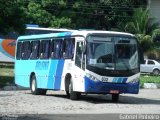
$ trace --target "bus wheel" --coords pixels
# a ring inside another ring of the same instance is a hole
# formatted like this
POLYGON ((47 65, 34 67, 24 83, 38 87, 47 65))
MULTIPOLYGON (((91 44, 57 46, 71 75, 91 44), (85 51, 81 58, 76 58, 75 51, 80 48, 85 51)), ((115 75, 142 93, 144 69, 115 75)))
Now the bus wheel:
POLYGON ((69 85, 69 96, 71 100, 77 100, 80 95, 80 93, 73 91, 73 85, 72 80, 69 85))
POLYGON ((66 81, 65 84, 65 88, 66 94, 69 99, 70 96, 69 89, 70 81, 66 81))
POLYGON ((67 98, 68 97, 70 97, 70 95, 69 91, 66 91, 67 98))
POLYGON ((112 102, 118 102, 119 100, 119 94, 112 94, 112 102))
POLYGON ((37 87, 36 76, 34 74, 31 78, 30 89, 31 87, 31 93, 34 95, 45 95, 47 91, 46 89, 38 89, 37 87))

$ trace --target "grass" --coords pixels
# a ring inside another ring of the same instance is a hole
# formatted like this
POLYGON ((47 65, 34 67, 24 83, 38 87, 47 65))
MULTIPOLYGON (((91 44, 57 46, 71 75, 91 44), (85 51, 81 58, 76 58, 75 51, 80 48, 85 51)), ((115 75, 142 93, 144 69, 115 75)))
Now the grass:
POLYGON ((148 75, 141 75, 140 78, 140 87, 142 87, 144 83, 160 83, 160 76, 148 75))
POLYGON ((5 86, 6 85, 10 83, 14 83, 14 69, 13 65, 3 64, 1 62, 0 67, 0 88, 5 86))
POLYGON ((13 76, 14 76, 14 69, 12 68, 0 68, 0 76, 10 76, 8 77, 13 76))
POLYGON ((0 88, 1 88, 7 85, 7 84, 14 83, 14 77, 12 76, 0 76, 0 88))

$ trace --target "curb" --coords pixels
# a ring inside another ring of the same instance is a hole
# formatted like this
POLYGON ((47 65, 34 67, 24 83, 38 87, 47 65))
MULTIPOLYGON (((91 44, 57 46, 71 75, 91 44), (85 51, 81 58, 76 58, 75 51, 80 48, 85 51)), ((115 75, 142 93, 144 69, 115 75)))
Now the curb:
POLYGON ((150 89, 156 89, 160 88, 160 83, 144 83, 143 88, 150 89))

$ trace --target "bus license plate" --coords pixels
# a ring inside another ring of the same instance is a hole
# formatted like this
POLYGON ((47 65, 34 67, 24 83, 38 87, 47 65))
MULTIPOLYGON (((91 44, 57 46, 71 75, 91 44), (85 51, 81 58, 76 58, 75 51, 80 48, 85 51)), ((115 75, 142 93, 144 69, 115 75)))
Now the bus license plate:
POLYGON ((119 90, 110 90, 110 93, 114 94, 118 94, 119 92, 119 90))

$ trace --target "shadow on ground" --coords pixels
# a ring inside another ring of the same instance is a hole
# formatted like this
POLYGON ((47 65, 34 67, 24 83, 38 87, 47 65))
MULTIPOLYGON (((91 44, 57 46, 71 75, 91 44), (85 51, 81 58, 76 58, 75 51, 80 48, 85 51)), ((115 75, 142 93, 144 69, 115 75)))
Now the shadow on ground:
MULTIPOLYGON (((118 104, 153 104, 160 105, 160 100, 145 98, 140 98, 137 94, 137 97, 133 96, 126 96, 120 95, 119 101, 118 104)), ((111 95, 107 94, 109 95, 102 95, 91 94, 87 95, 81 95, 81 97, 76 101, 83 101, 95 104, 101 104, 110 103, 114 103, 111 100, 111 95)), ((62 98, 69 99, 64 93, 64 95, 60 94, 62 95, 55 94, 57 95, 51 94, 47 94, 46 96, 50 97, 48 96, 50 96, 62 98)))

